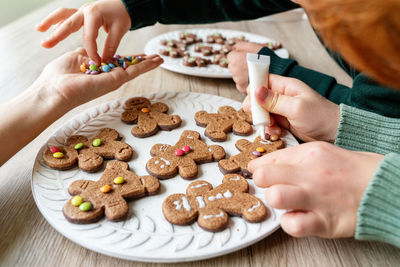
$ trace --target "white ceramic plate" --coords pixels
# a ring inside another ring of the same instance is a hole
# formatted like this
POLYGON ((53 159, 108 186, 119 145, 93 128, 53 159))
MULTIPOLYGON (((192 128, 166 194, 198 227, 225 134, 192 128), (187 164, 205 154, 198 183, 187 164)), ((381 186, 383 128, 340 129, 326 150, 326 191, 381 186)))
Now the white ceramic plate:
MULTIPOLYGON (((192 29, 173 31, 159 35, 155 37, 146 43, 144 50, 145 54, 158 54, 160 49, 164 47, 160 44, 161 40, 179 39, 179 34, 183 32, 188 32, 193 33, 205 40, 207 36, 211 35, 218 32, 228 39, 234 37, 243 36, 248 40, 252 42, 264 43, 269 42, 275 42, 275 41, 266 37, 246 32, 232 30, 218 29, 211 29, 202 28, 198 29, 192 29)), ((182 65, 182 58, 173 58, 166 56, 162 56, 165 62, 160 66, 166 69, 175 72, 193 76, 216 78, 232 78, 231 72, 226 68, 219 67, 218 65, 210 64, 205 67, 189 67, 182 65)), ((275 51, 277 55, 283 58, 288 58, 289 56, 288 50, 282 48, 275 51)), ((204 57, 199 53, 194 52, 194 44, 188 47, 191 54, 204 57)), ((219 49, 221 45, 215 44, 211 44, 214 48, 219 49)), ((211 55, 205 58, 213 59, 211 55)))
MULTIPOLYGON (((116 129, 133 148, 135 152, 132 160, 128 162, 131 169, 139 175, 147 175, 145 164, 151 157, 149 153, 151 146, 156 143, 175 144, 183 130, 190 129, 200 132, 203 140, 210 144, 214 143, 204 136, 204 128, 195 125, 194 112, 204 109, 210 112, 216 112, 219 106, 230 105, 237 109, 241 107, 241 103, 230 99, 208 94, 167 92, 144 95, 152 101, 161 101, 169 105, 171 113, 181 115, 183 122, 181 127, 170 132, 162 131, 151 137, 143 139, 133 137, 130 133, 131 126, 121 122, 120 115, 123 110, 123 104, 127 98, 117 100, 89 109, 65 124, 50 137, 37 154, 32 175, 32 192, 38 208, 48 222, 58 231, 66 237, 80 245, 97 252, 119 258, 138 261, 157 262, 175 262, 190 261, 210 258, 229 253, 250 245, 268 236, 279 227, 280 217, 284 211, 269 208, 271 216, 261 223, 249 223, 239 217, 231 217, 228 229, 218 233, 206 232, 195 223, 190 226, 173 226, 164 219, 161 209, 162 202, 169 194, 185 192, 187 186, 191 181, 184 180, 179 175, 173 178, 161 181, 161 190, 157 195, 129 201, 128 220, 116 223, 103 219, 96 223, 85 225, 72 224, 65 219, 62 213, 63 206, 70 197, 67 190, 69 184, 78 179, 98 180, 102 174, 102 170, 96 173, 86 173, 77 168, 66 171, 59 171, 48 168, 43 161, 42 154, 48 145, 61 145, 68 137, 75 134, 82 134, 89 137, 94 135, 99 128, 108 127, 116 129)), ((223 175, 219 170, 217 162, 199 165, 199 174, 197 178, 206 180, 215 186, 221 183, 223 175)), ((228 155, 239 153, 233 144, 241 138, 230 133, 228 140, 219 144, 224 147, 228 155)), ((248 180, 250 187, 250 192, 264 201, 263 190, 255 187, 252 180, 248 180)), ((294 137, 288 133, 283 138, 287 146, 298 145, 294 137)), ((253 140, 256 134, 254 134, 247 139, 253 140)))

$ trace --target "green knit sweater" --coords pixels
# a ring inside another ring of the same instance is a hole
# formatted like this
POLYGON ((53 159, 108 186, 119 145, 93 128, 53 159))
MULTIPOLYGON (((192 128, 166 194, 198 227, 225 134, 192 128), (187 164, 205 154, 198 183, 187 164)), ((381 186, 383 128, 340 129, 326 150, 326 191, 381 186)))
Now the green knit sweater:
POLYGON ((374 240, 386 242, 394 245, 400 248, 400 136, 400 119, 389 118, 341 104, 341 116, 335 144, 342 147, 351 150, 372 152, 386 155, 376 171, 361 201, 358 211, 358 217, 355 238, 362 240, 374 240))
MULTIPOLYGON (((263 48, 259 53, 271 56, 270 72, 273 73, 298 78, 327 98, 336 103, 341 103, 341 117, 336 140, 337 145, 347 149, 373 152, 387 155, 379 166, 362 199, 358 212, 358 218, 355 238, 365 240, 379 240, 400 247, 400 182, 400 121, 372 113, 373 112, 392 117, 400 117, 400 93, 377 84, 363 74, 356 71, 347 64, 336 54, 330 53, 338 63, 354 80, 352 88, 338 84, 334 78, 312 70, 301 67, 293 60, 280 58, 267 48, 263 48)), ((299 7, 289 0, 204 0, 198 1, 176 0, 122 0, 130 15, 132 22, 132 30, 159 22, 166 24, 185 24, 208 23, 220 21, 234 21, 246 19, 252 19, 299 7)))
MULTIPOLYGON (((132 30, 157 23, 158 22, 165 24, 193 24, 208 23, 222 21, 234 21, 252 19, 288 10, 299 7, 298 5, 289 0, 202 0, 198 1, 178 0, 122 0, 124 3, 130 15, 132 23, 132 30)), ((354 80, 352 88, 337 83, 333 77, 299 66, 294 60, 286 59, 282 59, 276 56, 272 58, 270 71, 273 73, 293 77, 303 81, 315 90, 330 100, 338 104, 342 103, 362 109, 367 110, 390 117, 396 117, 400 118, 400 93, 379 85, 374 82, 363 74, 359 73, 343 61, 339 55, 331 53, 333 57, 338 63, 354 80)), ((259 52, 263 54, 274 55, 269 49, 265 48, 259 52)))

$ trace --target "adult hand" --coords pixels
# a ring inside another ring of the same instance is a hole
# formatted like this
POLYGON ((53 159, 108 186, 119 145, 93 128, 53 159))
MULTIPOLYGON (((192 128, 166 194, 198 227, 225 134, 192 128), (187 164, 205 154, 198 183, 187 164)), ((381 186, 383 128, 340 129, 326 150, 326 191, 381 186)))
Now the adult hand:
POLYGON ((52 101, 64 103, 69 109, 89 101, 103 95, 116 89, 126 82, 160 65, 164 61, 157 55, 146 56, 142 55, 144 60, 137 64, 128 66, 125 70, 121 67, 117 67, 106 73, 104 72, 97 75, 87 75, 81 72, 79 68, 83 62, 87 63, 89 58, 86 52, 82 47, 73 52, 68 52, 50 63, 45 67, 42 73, 35 83, 40 84, 42 88, 45 88, 45 92, 46 98, 53 99, 52 101))
MULTIPOLYGON (((274 114, 271 122, 271 126, 265 128, 266 132, 279 135, 281 132, 281 127, 289 130, 300 139, 304 141, 325 141, 334 142, 340 117, 340 110, 339 106, 328 100, 316 92, 302 81, 277 75, 269 74, 269 88, 261 87, 256 89, 256 100, 266 110, 274 114)), ((250 94, 249 93, 243 103, 243 107, 246 112, 251 112, 250 94)))
POLYGON ((357 221, 357 211, 363 195, 379 164, 384 156, 372 153, 348 151, 325 142, 312 142, 274 152, 249 162, 249 169, 253 174, 253 179, 256 185, 266 189, 265 196, 268 203, 274 208, 290 210, 281 217, 281 225, 284 231, 295 237, 316 236, 327 238, 333 238, 350 237, 354 235, 357 221))
POLYGON ((37 30, 43 32, 47 31, 52 25, 56 25, 56 29, 52 33, 47 39, 42 41, 41 45, 46 48, 52 48, 71 34, 79 30, 82 26, 84 27, 83 36, 84 45, 90 58, 99 65, 102 61, 109 62, 116 51, 123 36, 131 28, 131 19, 124 5, 121 0, 103 0, 89 3, 84 5, 80 9, 66 8, 60 8, 51 13, 36 26, 37 30), (102 58, 99 57, 96 41, 100 27, 103 27, 108 34, 103 51, 102 58))
POLYGON ((228 54, 228 63, 229 61, 228 67, 232 74, 233 79, 236 84, 237 89, 241 92, 245 92, 248 85, 248 70, 246 58, 246 53, 258 53, 263 46, 262 44, 250 42, 239 42, 234 46, 234 50, 228 54))

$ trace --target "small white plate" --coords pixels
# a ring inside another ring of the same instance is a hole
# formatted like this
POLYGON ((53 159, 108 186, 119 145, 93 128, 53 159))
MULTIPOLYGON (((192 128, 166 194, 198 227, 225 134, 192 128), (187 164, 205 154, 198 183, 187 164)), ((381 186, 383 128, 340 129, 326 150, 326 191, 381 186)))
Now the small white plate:
MULTIPOLYGON (((189 226, 173 226, 165 220, 161 210, 162 203, 166 197, 173 193, 185 192, 187 186, 191 181, 184 180, 179 176, 166 180, 162 180, 160 192, 156 195, 129 201, 129 211, 127 220, 117 223, 103 219, 96 223, 83 225, 69 223, 63 216, 62 208, 70 196, 67 190, 70 184, 78 179, 98 180, 102 174, 102 170, 96 173, 86 173, 76 167, 66 171, 59 171, 51 169, 44 164, 42 154, 48 145, 61 145, 70 135, 79 134, 91 137, 101 128, 106 127, 114 128, 123 136, 123 140, 132 146, 135 152, 132 160, 128 162, 131 170, 140 175, 147 175, 145 164, 151 157, 149 152, 152 145, 158 143, 175 144, 183 130, 189 129, 198 131, 207 144, 215 144, 204 136, 204 128, 197 126, 194 120, 194 113, 202 109, 215 113, 220 106, 230 105, 237 109, 241 108, 241 103, 230 99, 208 94, 167 92, 144 95, 152 101, 161 101, 169 105, 171 114, 178 114, 183 120, 182 126, 170 132, 162 131, 151 137, 142 139, 133 137, 130 132, 132 126, 122 123, 120 118, 126 98, 117 100, 89 109, 66 123, 51 136, 37 154, 33 170, 31 183, 34 199, 40 211, 48 222, 58 231, 66 237, 80 245, 97 252, 122 259, 151 262, 183 262, 210 258, 226 254, 248 246, 264 238, 274 232, 279 227, 280 218, 284 211, 269 208, 271 216, 261 223, 249 223, 239 217, 231 217, 228 229, 218 233, 206 232, 195 223, 189 226)), ((199 165, 199 174, 197 178, 206 180, 215 186, 221 183, 223 175, 219 170, 217 162, 199 165)), ((227 142, 217 143, 224 147, 229 156, 239 153, 234 144, 240 137, 229 133, 227 142)), ((250 187, 250 192, 264 201, 263 190, 255 187, 252 180, 248 180, 250 187)), ((291 134, 287 133, 283 138, 287 147, 299 144, 291 134)), ((255 134, 246 138, 253 141, 255 134)))
MULTIPOLYGON (((186 32, 194 33, 205 41, 206 37, 218 32, 228 39, 235 37, 244 36, 248 41, 262 43, 277 42, 273 40, 263 36, 241 31, 218 29, 198 28, 200 29, 192 29, 172 31, 156 36, 146 43, 144 50, 144 54, 158 54, 160 49, 164 47, 160 42, 162 40, 179 39, 179 33, 186 32)), ((166 69, 175 72, 193 76, 213 78, 232 78, 232 75, 228 68, 223 68, 217 65, 211 64, 205 67, 187 67, 182 64, 182 58, 174 58, 167 56, 162 56, 164 63, 160 66, 166 69)), ((288 49, 282 48, 275 51, 277 55, 283 58, 289 58, 288 49)), ((188 47, 191 54, 204 57, 199 53, 194 52, 194 44, 188 47)), ((215 44, 211 44, 214 48, 219 49, 222 45, 215 44)), ((213 59, 211 55, 205 58, 213 59)))

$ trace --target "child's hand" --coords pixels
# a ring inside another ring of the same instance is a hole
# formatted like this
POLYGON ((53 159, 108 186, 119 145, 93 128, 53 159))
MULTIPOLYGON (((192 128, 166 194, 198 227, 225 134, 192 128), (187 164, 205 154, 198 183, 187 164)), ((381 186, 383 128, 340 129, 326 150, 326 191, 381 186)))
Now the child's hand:
POLYGON ((100 27, 103 27, 108 34, 104 47, 102 56, 103 62, 109 62, 112 57, 115 53, 123 36, 131 28, 131 19, 124 5, 121 0, 101 0, 83 5, 80 9, 62 8, 56 10, 50 14, 41 22, 36 26, 37 30, 43 32, 47 31, 52 25, 56 25, 56 29, 46 40, 42 41, 41 45, 46 48, 52 48, 71 34, 77 31, 84 25, 83 39, 85 47, 90 58, 100 66, 101 59, 98 53, 96 41, 100 27))
POLYGON ((325 142, 312 142, 274 152, 249 162, 249 169, 253 174, 253 179, 256 185, 267 189, 265 193, 266 200, 273 208, 290 210, 281 217, 281 226, 287 233, 296 237, 315 236, 330 238, 350 237, 354 235, 357 219, 357 212, 361 199, 383 156, 379 154, 349 151, 325 142))
POLYGON ((35 83, 40 87, 45 89, 44 98, 53 99, 53 101, 60 102, 69 109, 89 101, 112 91, 118 88, 126 82, 160 65, 164 61, 158 55, 144 56, 144 60, 137 64, 129 66, 125 70, 121 67, 114 68, 109 72, 96 75, 88 75, 81 72, 79 68, 83 62, 87 63, 89 59, 84 49, 80 48, 73 52, 69 52, 56 59, 46 66, 42 73, 35 83))
MULTIPOLYGON (((295 135, 299 138, 305 141, 326 141, 333 142, 335 139, 340 116, 340 107, 320 95, 307 85, 301 81, 296 79, 270 74, 269 77, 269 89, 261 87, 256 90, 256 97, 258 102, 263 108, 272 113, 276 114, 271 121, 272 125, 270 127, 266 127, 266 131, 271 134, 280 134, 280 127, 290 130, 295 135)), ((243 102, 243 107, 246 112, 251 112, 251 107, 249 94, 243 102)))
POLYGON ((234 50, 228 54, 228 60, 229 64, 228 67, 232 74, 233 79, 236 84, 237 89, 241 92, 245 92, 248 85, 248 70, 246 58, 246 53, 258 53, 263 46, 262 44, 250 42, 239 42, 234 46, 234 50))

